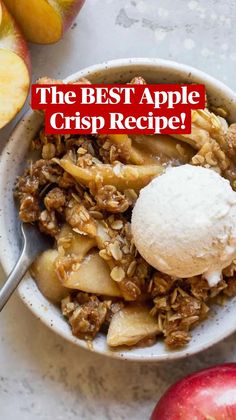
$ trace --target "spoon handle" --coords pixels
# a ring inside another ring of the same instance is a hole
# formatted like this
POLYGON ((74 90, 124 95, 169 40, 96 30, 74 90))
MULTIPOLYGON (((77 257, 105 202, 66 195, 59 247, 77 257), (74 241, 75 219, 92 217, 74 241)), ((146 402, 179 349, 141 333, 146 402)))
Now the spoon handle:
POLYGON ((25 242, 19 258, 10 274, 5 282, 5 283, 0 291, 0 311, 2 310, 9 299, 19 284, 24 275, 32 262, 26 252, 26 247, 25 242))

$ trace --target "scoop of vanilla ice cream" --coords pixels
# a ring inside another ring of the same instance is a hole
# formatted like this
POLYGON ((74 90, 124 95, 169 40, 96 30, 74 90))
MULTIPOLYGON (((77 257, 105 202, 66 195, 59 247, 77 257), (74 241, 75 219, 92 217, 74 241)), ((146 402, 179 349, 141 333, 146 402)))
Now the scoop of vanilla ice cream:
POLYGON ((165 273, 178 278, 185 278, 203 274, 208 281, 210 286, 216 285, 221 278, 222 269, 231 264, 236 255, 236 194, 232 189, 228 180, 223 178, 213 170, 191 165, 183 165, 183 166, 167 169, 165 173, 156 178, 147 186, 141 190, 140 195, 133 209, 131 227, 135 244, 139 252, 148 263, 157 269, 165 273))

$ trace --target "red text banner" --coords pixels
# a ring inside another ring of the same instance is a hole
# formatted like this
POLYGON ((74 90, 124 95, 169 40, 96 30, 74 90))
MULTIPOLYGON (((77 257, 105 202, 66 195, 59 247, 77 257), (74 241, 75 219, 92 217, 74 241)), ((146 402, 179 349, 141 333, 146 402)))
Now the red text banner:
POLYGON ((69 84, 47 85, 33 84, 32 91, 31 107, 36 110, 41 110, 45 112, 45 130, 47 134, 98 134, 126 133, 135 134, 191 134, 191 114, 193 109, 205 109, 205 85, 189 84, 153 84, 147 85, 115 84, 111 85, 97 84, 69 84))

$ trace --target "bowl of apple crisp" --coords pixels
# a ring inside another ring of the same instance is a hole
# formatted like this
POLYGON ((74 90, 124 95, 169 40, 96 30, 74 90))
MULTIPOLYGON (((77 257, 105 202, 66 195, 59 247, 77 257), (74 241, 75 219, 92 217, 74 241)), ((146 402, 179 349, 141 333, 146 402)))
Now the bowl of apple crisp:
MULTIPOLYGON (((192 134, 171 136, 163 135, 45 135, 43 114, 30 111, 17 126, 4 151, 0 163, 1 185, 0 239, 2 264, 7 274, 13 267, 21 247, 19 228, 20 221, 36 224, 42 233, 52 238, 52 246, 37 258, 18 288, 21 298, 38 318, 60 335, 79 346, 110 356, 131 360, 150 361, 161 361, 185 357, 207 348, 235 331, 236 275, 236 234, 234 237, 234 206, 236 202, 236 94, 217 80, 191 67, 159 59, 126 59, 112 61, 79 71, 60 83, 203 83, 207 87, 206 109, 192 111, 192 134)), ((39 82, 50 83, 52 79, 42 78, 39 82)))

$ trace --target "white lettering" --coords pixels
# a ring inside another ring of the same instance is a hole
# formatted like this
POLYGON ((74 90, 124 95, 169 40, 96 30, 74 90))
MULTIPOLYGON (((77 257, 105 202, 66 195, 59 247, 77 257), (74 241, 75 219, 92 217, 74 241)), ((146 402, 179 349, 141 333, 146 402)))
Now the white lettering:
POLYGON ((60 117, 63 119, 63 113, 54 113, 53 115, 52 113, 50 120, 50 124, 53 129, 61 130, 64 129, 64 125, 62 121, 62 123, 59 127, 57 124, 57 120, 59 116, 60 117))

